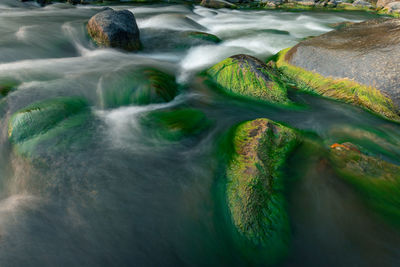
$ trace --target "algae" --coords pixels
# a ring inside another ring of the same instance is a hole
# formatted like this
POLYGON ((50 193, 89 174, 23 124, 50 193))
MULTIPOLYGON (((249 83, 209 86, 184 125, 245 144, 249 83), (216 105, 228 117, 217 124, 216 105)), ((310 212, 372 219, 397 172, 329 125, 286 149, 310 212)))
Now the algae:
POLYGON ((397 227, 400 227, 400 166, 388 162, 369 154, 361 148, 349 143, 333 144, 331 147, 330 159, 337 173, 356 190, 368 206, 383 217, 386 221, 397 227))
POLYGON ((290 229, 288 215, 286 211, 286 202, 284 194, 284 183, 282 169, 289 154, 299 142, 298 134, 293 130, 278 123, 273 122, 267 119, 258 119, 245 122, 236 127, 232 136, 233 140, 234 152, 228 163, 226 170, 227 181, 226 186, 227 201, 233 223, 241 236, 255 247, 265 248, 270 262, 275 262, 286 255, 290 240, 290 229))
POLYGON ((260 101, 260 100, 279 104, 288 104, 291 102, 287 97, 287 91, 286 87, 275 74, 273 69, 264 64, 259 64, 258 59, 244 55, 239 55, 237 56, 230 57, 218 63, 206 71, 209 79, 229 95, 238 96, 260 101))

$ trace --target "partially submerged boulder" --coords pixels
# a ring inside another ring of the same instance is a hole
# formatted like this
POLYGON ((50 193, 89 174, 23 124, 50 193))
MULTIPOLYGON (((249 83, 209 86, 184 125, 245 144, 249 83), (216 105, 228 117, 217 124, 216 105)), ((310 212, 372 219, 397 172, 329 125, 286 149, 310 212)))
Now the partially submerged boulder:
MULTIPOLYGON (((90 113, 86 100, 78 97, 63 97, 37 102, 32 104, 27 107, 20 110, 13 114, 9 121, 8 133, 10 142, 12 143, 20 154, 27 155, 31 154, 37 145, 42 142, 53 138, 62 134, 71 129, 82 125, 87 119, 90 113)), ((70 138, 76 138, 76 136, 70 136, 70 138)))
POLYGON ((179 87, 175 80, 175 77, 157 69, 149 67, 142 67, 124 71, 118 71, 118 73, 111 73, 103 78, 102 106, 106 108, 112 108, 134 104, 139 105, 144 105, 154 103, 162 103, 171 101, 178 93, 179 87))
POLYGON ((274 70, 272 67, 268 66, 261 61, 254 57, 247 55, 240 54, 228 58, 215 65, 206 71, 211 80, 227 93, 232 95, 241 96, 257 100, 262 100, 274 103, 283 104, 289 103, 290 101, 287 97, 287 91, 285 85, 281 83, 274 70))
POLYGON ((18 82, 14 80, 0 80, 0 100, 6 96, 11 92, 15 90, 18 85, 18 82))
POLYGON ((211 123, 203 112, 199 110, 190 108, 181 108, 174 110, 166 110, 154 111, 148 114, 142 118, 142 124, 147 126, 151 128, 151 134, 155 134, 159 137, 172 141, 177 141, 187 137, 193 137, 201 133, 209 127, 211 123))
POLYGON ((389 222, 399 227, 400 225, 400 166, 387 162, 379 158, 363 152, 361 148, 351 143, 336 144, 331 145, 331 150, 330 157, 334 167, 338 174, 347 182, 352 185, 355 190, 362 196, 367 205, 380 214, 389 222))
POLYGON ((282 73, 295 82, 300 89, 314 92, 318 94, 347 102, 362 107, 393 120, 400 121, 399 113, 400 107, 400 63, 396 56, 400 54, 400 19, 377 19, 351 25, 301 42, 293 48, 280 52, 277 64, 282 73))
POLYGON ((269 120, 263 118, 242 123, 234 130, 232 140, 234 152, 226 168, 226 174, 227 180, 226 185, 227 201, 233 223, 240 235, 255 247, 266 249, 263 252, 270 262, 274 263, 286 255, 290 239, 290 229, 288 215, 286 211, 286 201, 283 193, 284 189, 283 176, 281 172, 287 158, 299 141, 297 134, 294 130, 269 120))
POLYGON ((141 47, 139 30, 133 13, 127 10, 115 11, 111 9, 108 9, 93 16, 89 21, 87 27, 88 33, 99 46, 120 48, 131 51, 139 50, 141 47))

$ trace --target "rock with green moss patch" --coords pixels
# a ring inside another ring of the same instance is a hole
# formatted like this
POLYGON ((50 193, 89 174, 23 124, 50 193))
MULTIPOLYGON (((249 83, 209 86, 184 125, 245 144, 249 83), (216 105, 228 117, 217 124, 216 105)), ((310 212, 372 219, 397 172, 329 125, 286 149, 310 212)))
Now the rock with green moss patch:
POLYGON ((18 84, 18 82, 13 80, 0 80, 0 100, 6 96, 11 92, 17 88, 18 84))
POLYGON ((206 115, 202 112, 200 110, 188 108, 183 108, 175 110, 168 110, 156 111, 149 113, 146 117, 142 118, 142 123, 150 128, 153 134, 155 133, 159 136, 168 140, 173 141, 181 140, 183 138, 197 136, 205 130, 210 127, 211 121, 207 119, 206 115))
POLYGON ((208 42, 217 43, 221 42, 221 39, 218 37, 212 34, 204 32, 193 31, 189 31, 184 33, 186 34, 186 35, 192 38, 203 40, 208 42))
MULTIPOLYGON (((58 98, 37 102, 27 107, 20 110, 13 114, 9 121, 8 133, 10 142, 14 145, 18 152, 25 155, 29 155, 34 151, 36 146, 40 143, 54 138, 54 137, 62 135, 69 130, 80 126, 85 123, 88 118, 90 113, 87 102, 84 99, 76 97, 65 97, 63 98, 58 98)), ((65 143, 69 140, 64 139, 61 141, 65 143)))
POLYGON ((360 148, 351 143, 336 144, 331 145, 331 150, 330 157, 334 167, 338 174, 346 180, 363 198, 368 206, 383 216, 384 219, 398 227, 400 226, 400 166, 387 162, 364 151, 360 148))
POLYGON ((234 154, 231 158, 226 170, 227 184, 226 188, 228 204, 233 223, 241 236, 257 247, 263 247, 272 264, 286 255, 290 239, 290 229, 284 193, 284 183, 282 169, 288 156, 299 142, 299 138, 295 130, 284 126, 278 123, 262 118, 240 124, 235 130, 233 137, 234 154))
POLYGON ((400 107, 400 64, 395 55, 400 54, 400 19, 376 19, 354 24, 301 42, 289 50, 283 50, 276 64, 283 73, 297 84, 299 88, 360 106, 390 119, 400 121, 399 113, 400 107))
POLYGON ((209 69, 206 72, 210 79, 224 91, 229 94, 245 97, 257 100, 261 100, 281 104, 286 104, 291 102, 287 97, 287 90, 284 84, 281 83, 274 69, 268 66, 258 59, 248 55, 239 54, 228 58, 215 65, 209 69))
POLYGON ((152 68, 138 68, 140 69, 123 70, 116 73, 112 73, 104 78, 102 85, 103 90, 102 95, 102 103, 105 108, 112 108, 134 104, 139 105, 143 105, 153 103, 162 103, 171 101, 178 93, 179 87, 175 81, 175 77, 159 70, 152 68))

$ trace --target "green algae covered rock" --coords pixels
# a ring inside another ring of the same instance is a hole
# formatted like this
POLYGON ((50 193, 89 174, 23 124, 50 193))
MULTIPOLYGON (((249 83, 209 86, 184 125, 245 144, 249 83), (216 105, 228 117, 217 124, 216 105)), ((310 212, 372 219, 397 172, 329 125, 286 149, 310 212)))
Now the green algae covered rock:
POLYGON ((389 222, 400 228, 400 166, 387 162, 381 159, 368 154, 358 147, 351 143, 346 143, 338 144, 336 143, 331 146, 330 158, 337 173, 357 191, 369 207, 380 214, 389 222))
POLYGON ((256 247, 264 247, 269 259, 272 263, 286 255, 290 239, 290 229, 284 194, 284 184, 281 170, 289 154, 299 142, 298 134, 292 129, 264 118, 242 123, 236 128, 233 136, 234 154, 229 163, 226 170, 227 182, 226 188, 228 204, 233 223, 240 235, 256 247))
POLYGON ((215 65, 206 71, 211 80, 225 92, 232 95, 245 97, 257 100, 261 100, 279 104, 286 104, 291 102, 287 97, 287 92, 286 88, 279 80, 274 70, 256 58, 248 55, 239 54, 228 58, 215 65))
POLYGON ((179 88, 178 84, 175 81, 175 77, 154 68, 142 68, 118 73, 113 73, 104 79, 102 98, 104 108, 112 108, 134 104, 139 105, 144 105, 152 103, 158 103, 169 102, 178 94, 179 88))
POLYGON ((393 57, 400 52, 400 41, 399 19, 375 19, 359 23, 355 23, 347 26, 310 39, 304 40, 292 48, 280 52, 276 64, 280 71, 300 89, 362 107, 370 111, 394 121, 400 121, 400 79, 398 73, 400 69, 400 62, 393 57))
POLYGON ((221 41, 221 39, 215 35, 208 33, 204 32, 192 31, 187 31, 189 32, 185 32, 185 35, 189 37, 202 40, 213 43, 220 43, 221 41))
POLYGON ((9 121, 8 133, 10 142, 14 145, 18 152, 22 154, 29 155, 39 143, 51 139, 64 133, 70 129, 77 127, 85 123, 89 115, 88 103, 84 99, 77 97, 65 97, 63 98, 58 98, 37 102, 25 108, 20 110, 13 114, 9 121))
POLYGON ((142 119, 142 124, 149 126, 153 129, 156 129, 156 134, 168 140, 172 141, 176 141, 186 137, 195 136, 199 134, 208 128, 211 124, 210 120, 208 120, 205 114, 199 110, 190 108, 182 108, 182 109, 162 111, 155 111, 150 113, 142 119))
POLYGON ((5 97, 11 92, 15 90, 18 85, 18 82, 13 80, 0 80, 0 100, 5 97))

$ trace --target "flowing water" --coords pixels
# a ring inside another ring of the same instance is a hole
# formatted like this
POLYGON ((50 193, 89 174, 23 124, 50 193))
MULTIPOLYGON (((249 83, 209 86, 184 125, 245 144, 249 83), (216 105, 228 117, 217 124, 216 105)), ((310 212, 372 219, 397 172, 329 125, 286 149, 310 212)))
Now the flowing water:
MULTIPOLYGON (((128 9, 134 12, 140 29, 144 49, 138 53, 129 53, 113 49, 96 49, 86 34, 85 23, 103 7, 87 6, 74 7, 61 4, 51 5, 44 8, 12 0, 0 0, 0 79, 18 80, 18 89, 7 96, 0 106, 0 266, 116 266, 247 265, 252 263, 232 241, 228 223, 221 210, 217 188, 222 184, 215 152, 220 137, 232 126, 244 120, 265 117, 317 134, 329 143, 356 139, 383 158, 395 162, 400 154, 400 127, 357 108, 309 95, 293 92, 290 97, 302 108, 288 109, 229 98, 208 87, 196 73, 231 55, 245 53, 264 59, 308 36, 318 35, 331 30, 330 24, 345 21, 361 21, 372 17, 365 13, 352 13, 214 10, 198 6, 162 5, 114 6, 115 9, 128 9), (90 135, 87 144, 72 145, 61 151, 53 149, 62 139, 40 145, 35 152, 35 160, 31 161, 14 153, 7 136, 7 124, 12 113, 36 101, 60 96, 80 96, 89 100, 94 117, 80 130, 90 135), (123 77, 139 66, 152 66, 173 74, 186 89, 170 103, 104 109, 103 93, 111 78, 123 77), (173 142, 164 140, 150 133, 139 121, 151 111, 173 108, 180 106, 201 109, 212 122, 212 127, 200 136, 173 142), (185 44, 179 31, 206 31, 218 36, 224 41, 218 44, 185 44)), ((305 156, 300 153, 291 157, 289 177, 296 177, 287 196, 293 236, 289 256, 282 266, 400 266, 400 235, 365 208, 360 199, 317 158, 305 156)))

